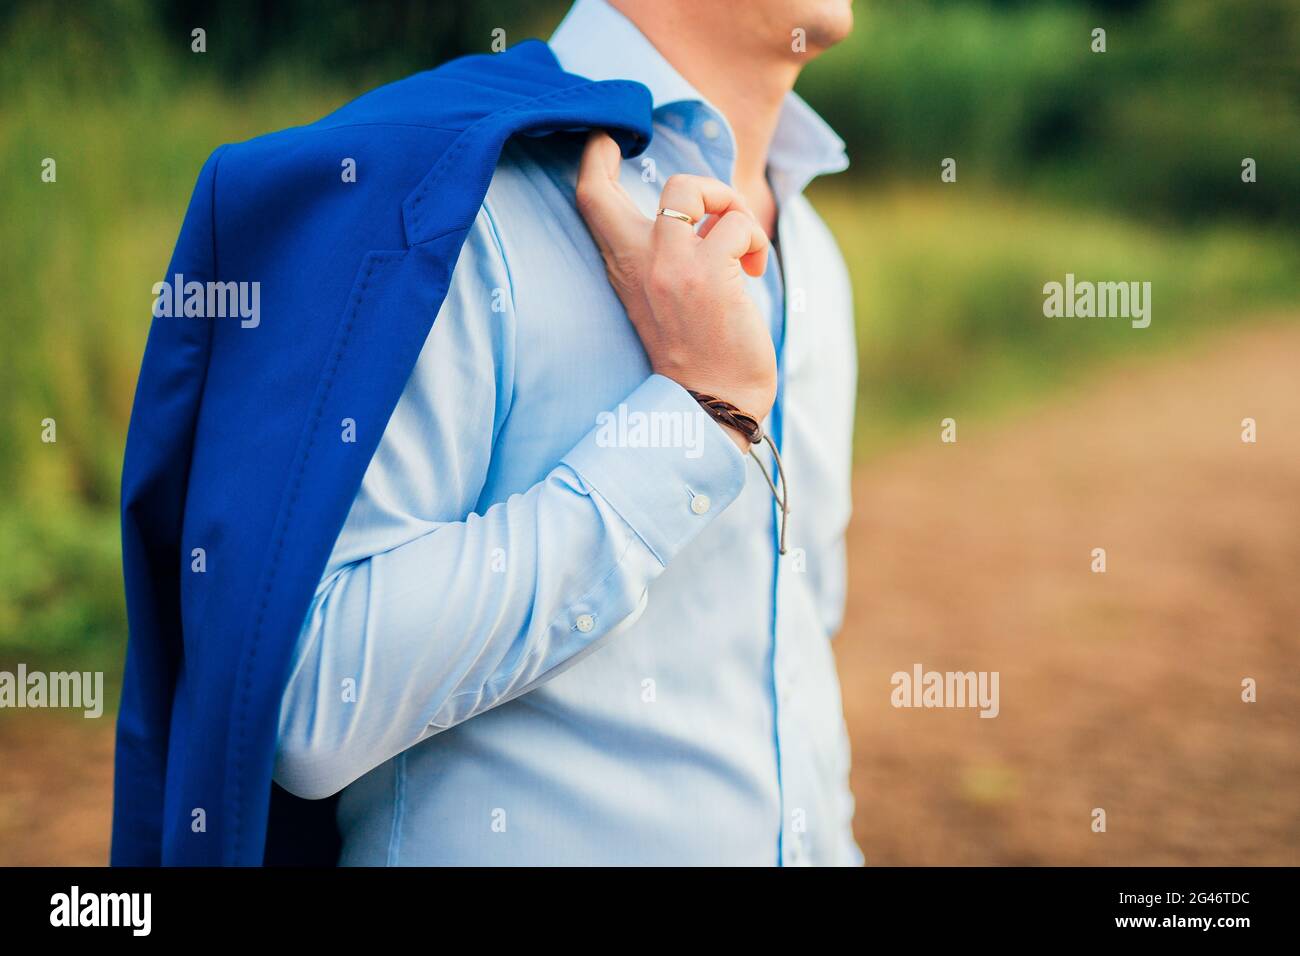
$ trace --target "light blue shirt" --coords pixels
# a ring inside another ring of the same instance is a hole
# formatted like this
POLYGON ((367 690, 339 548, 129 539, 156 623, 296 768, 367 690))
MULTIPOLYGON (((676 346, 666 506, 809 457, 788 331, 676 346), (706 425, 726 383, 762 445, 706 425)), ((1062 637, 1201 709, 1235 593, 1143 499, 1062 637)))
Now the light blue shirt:
MULTIPOLYGON (((302 631, 282 708, 276 781, 296 794, 317 799, 338 792, 343 864, 490 865, 571 864, 855 864, 848 750, 831 642, 843 610, 855 357, 849 285, 836 244, 800 192, 815 175, 844 168, 843 144, 801 100, 789 96, 770 152, 769 177, 778 201, 780 257, 750 289, 779 343, 779 399, 766 425, 780 444, 790 486, 789 554, 778 557, 775 504, 757 468, 675 382, 653 374, 572 199, 581 141, 558 138, 510 143, 455 268, 450 289, 341 532, 302 631)), ((655 138, 645 156, 625 161, 622 182, 645 214, 653 215, 664 179, 679 171, 730 179, 735 147, 728 124, 623 16, 599 0, 579 0, 551 41, 563 67, 594 79, 627 78, 645 83, 654 97, 655 138)))

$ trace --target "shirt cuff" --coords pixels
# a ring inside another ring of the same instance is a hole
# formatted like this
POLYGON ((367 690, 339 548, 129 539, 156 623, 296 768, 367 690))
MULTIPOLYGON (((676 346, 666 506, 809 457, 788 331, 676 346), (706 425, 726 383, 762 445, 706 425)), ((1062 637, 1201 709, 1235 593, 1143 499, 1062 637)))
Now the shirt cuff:
POLYGON ((735 443, 681 386, 664 376, 652 375, 615 409, 598 414, 596 426, 561 461, 611 505, 664 565, 738 496, 746 480, 745 458, 735 443))

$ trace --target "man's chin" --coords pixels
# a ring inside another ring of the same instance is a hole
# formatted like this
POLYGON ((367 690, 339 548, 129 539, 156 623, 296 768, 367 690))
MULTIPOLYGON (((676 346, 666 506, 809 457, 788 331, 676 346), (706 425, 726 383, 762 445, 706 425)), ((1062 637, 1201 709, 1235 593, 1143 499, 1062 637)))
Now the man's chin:
POLYGON ((819 53, 846 39, 852 31, 854 23, 853 9, 849 0, 824 0, 810 11, 809 21, 805 26, 808 51, 819 53))

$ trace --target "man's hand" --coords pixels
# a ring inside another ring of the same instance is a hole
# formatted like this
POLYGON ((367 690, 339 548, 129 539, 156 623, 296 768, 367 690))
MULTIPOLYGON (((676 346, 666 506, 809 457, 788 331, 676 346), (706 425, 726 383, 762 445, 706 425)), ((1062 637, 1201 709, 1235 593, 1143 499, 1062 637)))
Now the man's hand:
MULTIPOLYGON (((654 371, 688 388, 721 398, 763 421, 774 403, 777 379, 776 355, 767 323, 745 290, 744 274, 761 276, 766 265, 769 241, 739 194, 717 179, 675 174, 665 184, 658 204, 704 222, 698 231, 686 222, 665 216, 646 219, 619 183, 620 150, 610 136, 596 131, 587 140, 577 183, 577 206, 603 256, 609 278, 641 340, 654 371)), ((737 433, 732 436, 744 451, 748 441, 737 433)))

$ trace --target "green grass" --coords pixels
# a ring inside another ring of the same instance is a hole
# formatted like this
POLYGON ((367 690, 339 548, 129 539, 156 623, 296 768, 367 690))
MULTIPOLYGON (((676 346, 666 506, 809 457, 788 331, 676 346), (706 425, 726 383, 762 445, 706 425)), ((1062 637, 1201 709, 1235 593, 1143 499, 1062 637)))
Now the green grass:
POLYGON ((1207 331, 1267 315, 1300 311, 1300 245, 1294 237, 1228 225, 1176 229, 1146 224, 1111 213, 1084 212, 1072 205, 1053 206, 950 184, 898 187, 872 193, 830 180, 813 197, 838 239, 853 278, 859 351, 858 452, 868 453, 924 424, 927 429, 948 415, 996 412, 1050 393, 1056 386, 1089 374, 1097 363, 1115 357, 1152 358, 1207 331), (1044 282, 1063 281, 1067 272, 1084 281, 1151 281, 1151 326, 1135 330, 1125 319, 1047 318, 1042 314, 1044 282))
POLYGON ((0 360, 4 399, 0 414, 0 548, 8 557, 0 563, 0 662, 79 651, 111 661, 119 657, 125 634, 116 513, 123 445, 139 363, 150 320, 151 287, 164 272, 198 169, 216 145, 313 119, 347 100, 347 94, 284 80, 270 80, 259 89, 235 98, 204 87, 147 86, 129 95, 69 98, 45 88, 19 86, 0 113, 0 160, 7 186, 0 228, 3 347, 0 360), (41 162, 47 156, 57 161, 57 182, 41 182, 41 162), (42 420, 56 421, 57 442, 42 442, 42 420))

